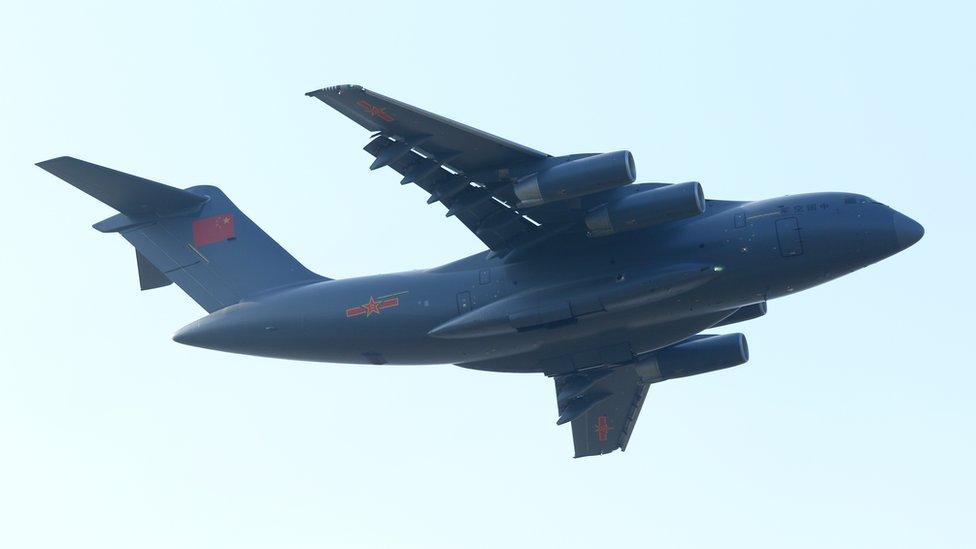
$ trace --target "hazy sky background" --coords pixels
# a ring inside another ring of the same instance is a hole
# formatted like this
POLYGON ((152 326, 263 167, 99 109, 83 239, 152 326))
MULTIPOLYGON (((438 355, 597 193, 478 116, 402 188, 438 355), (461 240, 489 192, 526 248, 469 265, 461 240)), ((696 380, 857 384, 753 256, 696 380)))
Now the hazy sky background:
POLYGON ((790 7, 781 3, 448 2, 215 4, 6 1, 0 18, 0 175, 3 191, 0 350, 0 546, 12 548, 358 547, 662 547, 975 547, 976 377, 972 346, 976 48, 971 3, 816 2, 790 7), (552 154, 630 149, 637 159, 639 181, 701 181, 709 198, 750 199, 822 190, 864 193, 921 221, 928 233, 917 246, 882 263, 811 291, 771 303, 767 317, 731 328, 748 334, 753 359, 744 367, 653 386, 627 452, 574 461, 569 426, 557 427, 552 382, 541 375, 483 374, 450 366, 411 367, 322 365, 239 356, 180 346, 169 339, 174 331, 205 313, 175 287, 139 293, 133 250, 121 239, 89 228, 113 211, 32 165, 65 153, 180 187, 214 183, 309 268, 335 278, 434 266, 482 249, 478 240, 390 170, 368 171, 367 132, 303 92, 338 83, 355 83, 552 154))

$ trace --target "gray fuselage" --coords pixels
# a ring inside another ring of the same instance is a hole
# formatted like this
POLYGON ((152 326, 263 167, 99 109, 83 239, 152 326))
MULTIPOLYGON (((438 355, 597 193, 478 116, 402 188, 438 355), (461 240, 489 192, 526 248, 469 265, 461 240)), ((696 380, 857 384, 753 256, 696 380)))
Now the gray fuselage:
POLYGON ((558 248, 542 244, 520 257, 504 260, 482 253, 433 269, 320 282, 272 291, 218 311, 181 329, 173 338, 182 343, 224 351, 279 358, 342 363, 417 364, 453 363, 476 369, 519 372, 563 372, 657 350, 708 329, 743 307, 811 288, 897 253, 922 238, 922 227, 903 214, 863 196, 845 193, 813 193, 752 202, 709 201, 705 214, 668 224, 603 238, 562 239, 558 248), (688 283, 661 282, 661 275, 677 269, 688 283), (453 332, 440 336, 437 328, 451 322, 453 332), (610 305, 609 295, 627 294, 610 305), (601 305, 581 312, 591 300, 601 305))

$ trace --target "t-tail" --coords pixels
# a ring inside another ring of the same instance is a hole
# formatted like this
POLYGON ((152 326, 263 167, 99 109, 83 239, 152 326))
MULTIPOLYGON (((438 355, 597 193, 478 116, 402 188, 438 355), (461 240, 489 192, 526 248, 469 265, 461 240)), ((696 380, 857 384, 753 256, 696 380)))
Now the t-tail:
POLYGON ((209 313, 252 297, 278 289, 328 280, 308 270, 245 215, 215 186, 195 186, 183 190, 69 157, 60 157, 38 163, 40 167, 115 209, 120 213, 95 224, 93 228, 106 233, 118 232, 136 248, 137 264, 141 290, 153 289, 175 283, 209 313))

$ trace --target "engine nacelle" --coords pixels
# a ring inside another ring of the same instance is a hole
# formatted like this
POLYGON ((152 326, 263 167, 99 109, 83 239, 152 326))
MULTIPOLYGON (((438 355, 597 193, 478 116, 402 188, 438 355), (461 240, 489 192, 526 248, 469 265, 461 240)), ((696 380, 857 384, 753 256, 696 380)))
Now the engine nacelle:
POLYGON ((519 200, 519 207, 534 206, 581 196, 632 183, 636 177, 636 170, 633 155, 628 151, 618 151, 581 158, 560 164, 519 180, 514 186, 514 192, 519 200))
POLYGON ((642 377, 652 382, 678 378, 704 373, 740 365, 748 361, 749 356, 747 343, 744 334, 726 334, 722 335, 701 336, 666 348, 640 360, 638 366, 638 371, 642 377))
POLYGON ((605 236, 651 226, 700 214, 705 211, 706 204, 701 185, 697 182, 687 182, 634 193, 593 210, 586 215, 585 222, 591 237, 605 236))

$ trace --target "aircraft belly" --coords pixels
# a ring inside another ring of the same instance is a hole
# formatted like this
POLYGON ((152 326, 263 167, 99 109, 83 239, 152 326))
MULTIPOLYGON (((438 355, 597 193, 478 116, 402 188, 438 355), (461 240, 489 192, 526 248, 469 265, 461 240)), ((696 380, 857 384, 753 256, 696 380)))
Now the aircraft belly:
POLYGON ((534 371, 561 372, 627 360, 631 356, 677 342, 713 324, 711 311, 729 311, 730 303, 719 303, 723 285, 712 279, 717 272, 694 265, 689 279, 683 269, 646 278, 634 274, 624 284, 611 282, 608 292, 590 284, 589 293, 573 285, 529 294, 515 292, 513 284, 497 274, 491 284, 480 283, 478 270, 442 273, 417 272, 328 281, 276 292, 217 312, 182 330, 178 340, 192 345, 253 355, 325 362, 364 364, 459 364, 473 368, 506 371, 534 371), (486 310, 509 324, 505 331, 468 337, 433 337, 437 327, 475 316, 486 310), (561 297, 568 304, 562 309, 547 306, 552 297, 561 297), (593 298, 594 307, 586 309, 586 298, 593 298), (660 288, 667 288, 667 293, 657 297, 660 288))
POLYGON ((637 355, 655 350, 685 339, 706 329, 730 315, 733 311, 722 310, 706 312, 697 312, 687 316, 679 317, 677 312, 669 318, 659 315, 647 315, 645 321, 638 323, 636 313, 615 319, 593 329, 572 331, 566 328, 557 329, 548 337, 540 338, 538 332, 532 335, 539 344, 536 348, 512 355, 491 357, 486 359, 460 362, 459 366, 473 369, 508 372, 544 372, 548 374, 559 374, 609 364, 626 362, 637 355))
MULTIPOLYGON (((538 327, 528 324, 528 328, 470 338, 446 338, 427 335, 435 327, 453 319, 465 318, 517 297, 512 295, 459 315, 460 306, 454 299, 455 294, 466 293, 470 281, 477 273, 465 272, 429 279, 429 274, 412 275, 398 286, 385 281, 378 287, 372 284, 360 287, 335 281, 322 284, 331 291, 317 302, 317 310, 302 322, 312 347, 306 350, 320 361, 338 362, 398 364, 434 364, 453 363, 473 368, 506 371, 565 371, 627 360, 629 356, 656 349, 683 339, 708 327, 731 313, 729 303, 716 303, 708 308, 700 303, 715 292, 707 290, 711 285, 643 305, 601 311, 538 327), (394 286, 401 289, 395 306, 381 307, 383 294, 394 286)), ((512 315, 513 322, 523 322, 523 317, 512 315)))

